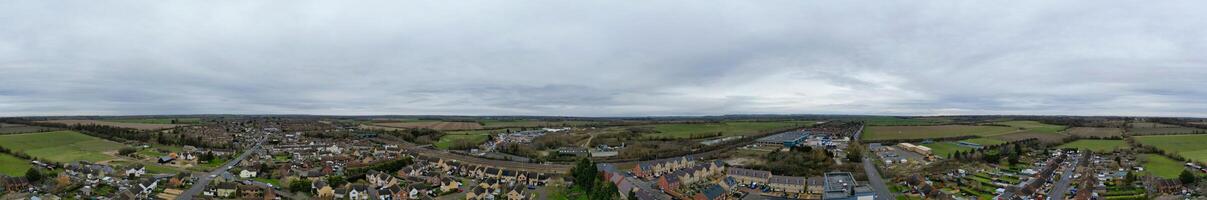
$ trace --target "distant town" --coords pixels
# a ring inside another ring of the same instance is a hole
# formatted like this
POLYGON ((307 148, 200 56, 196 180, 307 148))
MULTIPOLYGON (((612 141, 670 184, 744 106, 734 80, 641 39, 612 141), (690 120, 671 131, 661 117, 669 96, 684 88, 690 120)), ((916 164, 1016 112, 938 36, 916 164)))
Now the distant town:
POLYGON ((184 115, 176 116, 85 116, 0 118, 0 199, 343 199, 354 200, 455 199, 517 200, 554 199, 728 200, 753 199, 878 200, 917 199, 1195 199, 1207 193, 1203 180, 1207 171, 1207 120, 1194 118, 1040 116, 952 116, 744 115, 691 117, 614 117, 610 118, 514 116, 321 116, 299 115, 184 115))

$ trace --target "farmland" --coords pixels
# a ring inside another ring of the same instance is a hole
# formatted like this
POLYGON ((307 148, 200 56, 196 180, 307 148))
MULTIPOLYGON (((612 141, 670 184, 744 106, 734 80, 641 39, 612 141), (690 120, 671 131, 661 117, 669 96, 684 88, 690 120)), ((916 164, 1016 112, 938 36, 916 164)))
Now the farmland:
POLYGON ((1078 140, 1073 142, 1067 143, 1060 146, 1057 148, 1064 148, 1083 149, 1098 152, 1109 152, 1113 151, 1117 149, 1127 149, 1126 143, 1122 140, 1078 140))
POLYGON ((952 142, 936 142, 929 144, 924 144, 922 145, 931 148, 932 154, 945 158, 947 158, 953 153, 957 151, 966 151, 972 148, 961 146, 952 142))
POLYGON ((1044 143, 1059 143, 1069 136, 1059 134, 1051 133, 1033 132, 1027 131, 1029 132, 1021 132, 1001 135, 993 136, 993 138, 1005 141, 1015 141, 1029 139, 1033 138, 1038 140, 1044 143))
POLYGON ((748 135, 754 134, 762 132, 804 126, 809 126, 815 123, 811 121, 782 121, 780 122, 732 122, 710 123, 676 124, 662 124, 646 126, 641 127, 651 127, 659 133, 644 135, 648 137, 694 138, 701 137, 708 137, 719 133, 723 136, 748 135))
POLYGON ((521 127, 558 127, 575 126, 591 124, 597 123, 599 122, 583 121, 551 121, 529 120, 482 120, 478 122, 483 123, 483 128, 491 129, 492 128, 521 127))
POLYGON ((150 124, 198 124, 202 123, 201 118, 144 118, 140 119, 106 119, 101 121, 104 121, 122 123, 127 123, 150 124))
POLYGON ((866 127, 865 134, 862 139, 869 140, 911 139, 939 138, 963 136, 991 136, 1005 134, 1017 131, 1015 128, 998 126, 980 126, 958 125, 943 125, 939 126, 872 126, 866 127))
POLYGON ((874 117, 870 117, 863 119, 868 125, 873 126, 909 126, 932 125, 939 125, 951 122, 951 119, 941 118, 905 118, 899 117, 879 116, 874 117))
POLYGON ((62 130, 57 128, 44 127, 34 126, 30 126, 19 124, 4 124, 0 123, 0 134, 11 134, 22 133, 45 132, 58 130, 62 130))
POLYGON ((85 124, 83 125, 91 124, 117 127, 138 129, 143 130, 155 130, 166 129, 175 127, 180 126, 186 126, 179 124, 156 124, 134 123, 117 122, 94 120, 50 120, 48 121, 40 121, 38 122, 50 123, 54 123, 70 125, 78 125, 85 124))
POLYGON ((17 176, 24 176, 25 172, 32 166, 28 161, 15 157, 11 155, 5 154, 0 153, 0 175, 17 176))
POLYGON ((1067 128, 1066 126, 1046 124, 1034 121, 1008 121, 1004 122, 998 122, 995 124, 1000 124, 1025 129, 1031 132, 1044 133, 1057 133, 1067 128))
POLYGON ((1139 156, 1143 163, 1146 172, 1159 177, 1171 179, 1176 178, 1184 169, 1182 163, 1164 156, 1155 154, 1143 154, 1139 156))
POLYGON ((1071 135, 1083 137, 1114 137, 1123 135, 1123 129, 1117 128, 1110 128, 1088 127, 1075 127, 1069 129, 1068 133, 1071 135))
POLYGON ((1163 150, 1167 153, 1171 153, 1179 155, 1187 159, 1198 161, 1200 162, 1207 161, 1207 141, 1207 135, 1161 135, 1157 136, 1137 136, 1133 137, 1137 142, 1143 145, 1150 146, 1163 150))
POLYGON ((481 129, 482 125, 478 123, 474 122, 456 122, 434 121, 407 121, 405 122, 395 122, 373 123, 373 126, 389 127, 394 128, 428 128, 438 130, 464 130, 481 129))
POLYGON ((1178 126, 1178 125, 1165 124, 1146 122, 1137 122, 1135 123, 1130 123, 1127 132, 1133 135, 1143 135, 1166 134, 1181 134, 1202 133, 1207 132, 1207 130, 1198 128, 1178 126))
POLYGON ((102 153, 115 151, 125 146, 123 144, 102 139, 70 131, 56 131, 50 132, 8 135, 0 135, 0 146, 13 150, 15 152, 23 152, 33 157, 58 162, 69 162, 81 160, 93 161, 93 162, 111 159, 113 156, 102 153))
POLYGON ((979 144, 983 146, 988 146, 1001 144, 1005 143, 1005 141, 989 138, 976 138, 972 139, 968 139, 964 140, 961 141, 979 144))

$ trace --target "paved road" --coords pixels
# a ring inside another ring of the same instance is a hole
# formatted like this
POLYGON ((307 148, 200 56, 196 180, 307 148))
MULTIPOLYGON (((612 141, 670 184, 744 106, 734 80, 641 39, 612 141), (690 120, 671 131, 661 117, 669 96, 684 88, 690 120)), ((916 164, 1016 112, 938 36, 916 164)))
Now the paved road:
POLYGON ((442 158, 448 160, 455 160, 464 163, 487 166, 491 166, 542 173, 553 174, 564 174, 570 172, 571 165, 559 164, 544 164, 497 160, 489 159, 452 153, 444 151, 426 148, 404 141, 392 139, 382 139, 382 137, 372 139, 376 141, 389 144, 398 144, 404 151, 404 153, 411 153, 436 158, 442 158))
POLYGON ((1074 158, 1072 161, 1072 165, 1066 166, 1061 178, 1054 186, 1052 190, 1048 194, 1048 199, 1057 200, 1061 200, 1065 199, 1065 196, 1069 191, 1068 187, 1073 179, 1074 171, 1079 163, 1080 159, 1074 158))
POLYGON ((892 200, 896 198, 887 187, 883 179, 877 169, 874 165, 872 160, 865 156, 863 160, 863 163, 865 171, 869 180, 869 184, 875 192, 877 197, 875 198, 878 200, 892 200))
POLYGON ((191 200, 195 196, 199 195, 213 178, 210 176, 215 176, 219 174, 231 167, 240 162, 251 154, 259 149, 263 139, 262 137, 253 147, 245 151, 245 152, 234 159, 228 162, 216 169, 199 177, 189 189, 177 197, 177 200, 191 200))

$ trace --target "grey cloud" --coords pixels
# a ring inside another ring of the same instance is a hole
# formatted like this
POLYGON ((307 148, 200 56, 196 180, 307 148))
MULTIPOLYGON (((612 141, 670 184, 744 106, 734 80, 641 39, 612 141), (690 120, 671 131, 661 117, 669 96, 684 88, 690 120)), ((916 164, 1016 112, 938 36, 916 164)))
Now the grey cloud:
POLYGON ((89 115, 222 113, 538 115, 613 116, 646 115, 706 115, 740 113, 814 113, 923 115, 946 114, 1044 114, 1206 116, 1207 61, 1200 54, 1207 51, 1207 22, 1198 1, 1133 2, 1129 1, 903 2, 867 1, 829 2, 787 1, 657 1, 651 2, 565 1, 368 1, 346 2, 300 1, 207 2, 83 1, 13 1, 0 8, 0 102, 0 116, 43 115, 89 115))

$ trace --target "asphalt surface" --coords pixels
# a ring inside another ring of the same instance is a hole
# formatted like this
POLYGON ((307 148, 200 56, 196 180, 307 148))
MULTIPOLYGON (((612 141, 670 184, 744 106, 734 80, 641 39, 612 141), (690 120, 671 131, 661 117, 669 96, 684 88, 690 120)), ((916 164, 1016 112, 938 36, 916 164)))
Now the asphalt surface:
POLYGON ((873 161, 865 156, 863 160, 864 169, 867 175, 869 184, 871 188, 875 191, 877 200, 892 200, 896 198, 887 187, 883 179, 875 166, 874 167, 873 161))
POLYGON ((226 163, 218 168, 208 173, 204 174, 196 181, 193 184, 188 190, 182 193, 177 198, 177 200, 191 200, 195 196, 199 195, 213 178, 210 176, 215 176, 222 173, 224 171, 229 167, 231 167, 240 162, 251 154, 259 149, 263 139, 261 139, 251 148, 247 150, 242 154, 234 159, 231 160, 226 163))
POLYGON ((1062 175, 1061 179, 1054 185, 1052 190, 1048 194, 1048 199, 1057 200, 1061 200, 1065 199, 1065 195, 1070 191, 1068 187, 1073 179, 1074 171, 1076 168, 1080 159, 1072 159, 1072 165, 1066 166, 1062 175))

